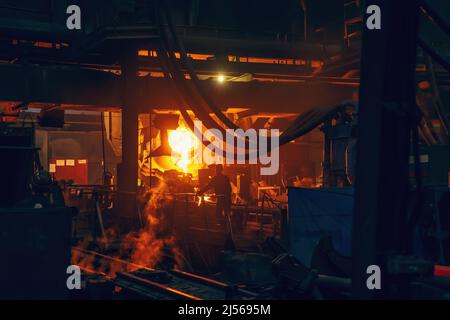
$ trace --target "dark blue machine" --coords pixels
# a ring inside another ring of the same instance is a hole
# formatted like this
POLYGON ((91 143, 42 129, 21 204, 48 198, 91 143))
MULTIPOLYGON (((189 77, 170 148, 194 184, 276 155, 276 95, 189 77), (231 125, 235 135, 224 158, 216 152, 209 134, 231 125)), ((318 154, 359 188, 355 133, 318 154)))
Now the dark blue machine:
POLYGON ((351 256, 352 237, 353 201, 353 188, 322 188, 314 189, 290 187, 288 191, 288 244, 290 252, 303 263, 307 266, 310 266, 313 253, 320 239, 327 236, 331 236, 333 245, 338 253, 343 256, 351 256))
MULTIPOLYGON (((326 238, 330 239, 333 248, 333 252, 342 257, 351 257, 352 250, 353 196, 354 188, 322 188, 314 189, 290 187, 288 192, 289 198, 288 206, 288 246, 293 255, 306 265, 311 266, 314 253, 320 241, 326 238)), ((423 192, 424 199, 423 208, 423 214, 418 224, 414 239, 413 251, 416 256, 443 264, 448 264, 450 260, 450 239, 449 235, 450 221, 448 214, 450 201, 450 189, 445 187, 437 188, 428 187, 423 192)))

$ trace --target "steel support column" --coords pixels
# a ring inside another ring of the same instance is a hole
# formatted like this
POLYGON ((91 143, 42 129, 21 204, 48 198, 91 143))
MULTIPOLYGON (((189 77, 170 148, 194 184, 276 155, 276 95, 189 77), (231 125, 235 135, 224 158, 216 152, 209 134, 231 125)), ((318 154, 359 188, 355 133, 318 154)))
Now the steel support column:
POLYGON ((324 134, 324 152, 322 166, 322 170, 323 186, 326 187, 330 187, 331 185, 331 141, 329 137, 329 131, 332 126, 332 121, 331 120, 327 120, 321 129, 324 134))
POLYGON ((133 221, 136 216, 136 197, 138 173, 138 116, 139 114, 135 88, 138 80, 136 72, 137 72, 135 61, 132 56, 122 62, 122 88, 123 98, 122 119, 122 161, 118 166, 117 186, 118 194, 118 212, 120 216, 122 230, 126 231, 134 225, 133 221))
POLYGON ((387 276, 386 257, 392 254, 398 254, 408 252, 407 241, 408 161, 410 149, 410 134, 415 110, 415 88, 414 79, 415 75, 418 16, 418 5, 416 0, 407 1, 395 0, 371 0, 365 2, 364 13, 369 5, 378 5, 381 10, 381 30, 368 30, 365 26, 367 15, 364 20, 364 25, 362 49, 360 99, 357 153, 357 167, 353 232, 353 277, 352 281, 354 298, 387 298, 392 296, 392 279, 387 276), (369 290, 367 286, 367 268, 371 265, 378 265, 381 269, 381 290, 369 290))

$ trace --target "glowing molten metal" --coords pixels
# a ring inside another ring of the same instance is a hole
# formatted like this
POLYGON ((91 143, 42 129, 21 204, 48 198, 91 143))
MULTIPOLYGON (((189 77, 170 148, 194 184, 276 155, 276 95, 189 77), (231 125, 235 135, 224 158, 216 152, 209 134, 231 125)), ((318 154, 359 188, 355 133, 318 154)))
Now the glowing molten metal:
POLYGON ((186 173, 188 172, 188 167, 192 162, 192 152, 197 146, 198 141, 194 134, 187 128, 179 127, 178 129, 169 131, 169 135, 168 140, 173 152, 172 157, 173 162, 186 173))

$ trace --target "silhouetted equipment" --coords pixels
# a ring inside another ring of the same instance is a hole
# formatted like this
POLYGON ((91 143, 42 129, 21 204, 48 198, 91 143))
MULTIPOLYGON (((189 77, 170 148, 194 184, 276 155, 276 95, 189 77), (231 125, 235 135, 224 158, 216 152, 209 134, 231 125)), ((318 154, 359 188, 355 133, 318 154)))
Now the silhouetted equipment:
POLYGON ((70 265, 71 223, 74 210, 65 206, 61 192, 48 173, 41 167, 37 150, 34 144, 34 125, 27 123, 0 123, 0 148, 3 174, 1 181, 0 226, 0 250, 8 261, 0 264, 0 281, 1 285, 0 298, 15 299, 64 299, 68 293, 66 283, 67 278, 66 269, 70 265))
POLYGON ((202 188, 206 186, 210 181, 210 176, 211 178, 214 174, 214 170, 211 169, 213 168, 206 168, 204 169, 199 169, 198 172, 199 188, 202 188))
POLYGON ((272 262, 273 274, 278 279, 276 295, 278 298, 295 297, 304 297, 318 299, 322 299, 327 297, 340 298, 347 296, 351 285, 351 280, 347 277, 338 277, 327 274, 323 274, 314 269, 309 268, 300 261, 294 256, 273 237, 268 237, 265 243, 270 249, 275 257, 272 262))
POLYGON ((317 273, 305 266, 293 256, 287 253, 281 254, 272 261, 274 274, 277 278, 278 284, 281 288, 280 292, 282 292, 287 296, 295 296, 295 294, 306 295, 312 295, 316 298, 320 299, 320 294, 317 289, 315 281, 317 278, 317 273))
POLYGON ((68 292, 66 284, 67 276, 66 271, 70 263, 71 237, 72 230, 71 225, 73 210, 68 207, 46 207, 42 208, 0 208, 0 249, 7 259, 7 263, 0 264, 0 282, 2 286, 0 293, 0 299, 62 299, 67 298, 68 292))
MULTIPOLYGON (((432 146, 421 146, 419 154, 419 159, 423 182, 424 187, 450 187, 448 176, 450 172, 450 150, 449 146, 436 145, 432 146)), ((410 156, 410 176, 414 178, 414 158, 410 156)))
POLYGON ((152 152, 151 157, 164 156, 169 156, 172 154, 172 150, 169 144, 168 137, 168 130, 176 130, 178 127, 179 119, 179 115, 167 114, 157 114, 153 122, 154 127, 160 130, 160 135, 161 145, 156 150, 152 152))
POLYGON ((51 109, 43 109, 40 113, 38 117, 39 126, 44 127, 63 128, 64 124, 64 114, 65 114, 64 110, 60 109, 53 108, 51 109))
POLYGON ((237 182, 238 194, 241 199, 248 202, 251 198, 250 189, 251 183, 251 179, 249 174, 240 174, 238 175, 237 176, 237 182))
POLYGON ((178 128, 179 119, 179 115, 169 114, 157 114, 154 119, 153 121, 153 125, 154 127, 159 129, 174 130, 178 128))
POLYGON ((0 184, 2 192, 0 194, 0 207, 8 207, 13 205, 18 201, 26 197, 30 192, 29 186, 32 180, 34 172, 34 159, 37 150, 34 145, 34 127, 30 124, 0 123, 0 154, 2 173, 2 179, 0 179, 0 184))
POLYGON ((314 251, 311 261, 311 267, 319 272, 319 273, 324 274, 331 276, 343 277, 347 278, 351 277, 351 257, 342 255, 338 252, 336 250, 333 245, 331 236, 328 235, 321 238, 314 251))
POLYGON ((347 123, 339 123, 332 126, 326 125, 322 128, 325 138, 328 142, 330 147, 324 151, 326 157, 328 157, 328 161, 324 161, 324 167, 326 163, 329 167, 324 169, 324 185, 328 187, 333 187, 337 186, 341 187, 347 185, 347 172, 346 153, 351 137, 351 133, 353 129, 352 125, 347 123))
POLYGON ((167 130, 163 129, 160 132, 161 145, 154 151, 151 154, 152 157, 165 156, 170 156, 172 152, 172 150, 169 144, 168 138, 168 134, 167 130))

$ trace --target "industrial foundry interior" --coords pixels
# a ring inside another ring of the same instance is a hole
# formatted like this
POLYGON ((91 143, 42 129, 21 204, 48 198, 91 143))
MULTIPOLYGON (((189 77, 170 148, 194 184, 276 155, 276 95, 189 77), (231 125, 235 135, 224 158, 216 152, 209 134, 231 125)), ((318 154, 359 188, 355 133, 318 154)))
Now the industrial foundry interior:
POLYGON ((219 1, 197 0, 0 0, 0 144, 2 169, 0 215, 0 299, 87 299, 92 300, 153 299, 224 299, 245 300, 298 299, 450 299, 450 5, 447 1, 347 0, 237 0, 219 1), (371 17, 370 4, 381 8, 380 28, 367 29, 371 17), (81 288, 68 280, 78 269, 81 273, 81 288), (379 269, 381 280, 369 281, 373 265, 379 269))

